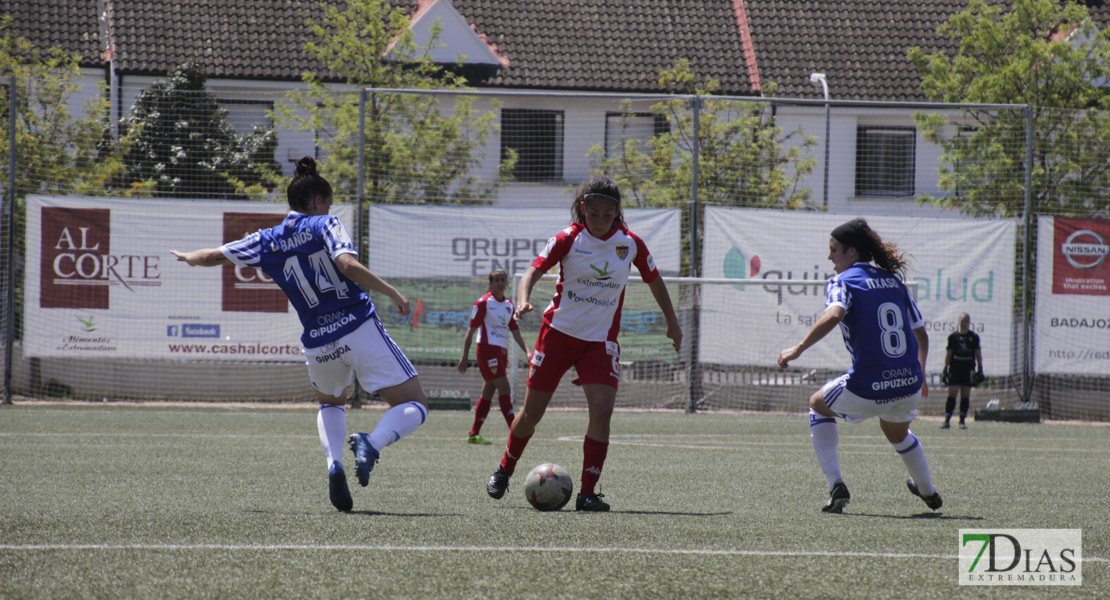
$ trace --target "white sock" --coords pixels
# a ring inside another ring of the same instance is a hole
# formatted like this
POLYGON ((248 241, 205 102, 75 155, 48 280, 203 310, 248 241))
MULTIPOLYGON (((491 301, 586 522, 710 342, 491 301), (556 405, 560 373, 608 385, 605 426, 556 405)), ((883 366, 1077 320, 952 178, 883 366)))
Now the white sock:
POLYGON ((346 439, 345 407, 321 403, 317 421, 319 434, 328 467, 334 462, 338 462, 342 466, 343 464, 343 451, 346 439))
POLYGON ((931 480, 929 466, 922 446, 912 432, 908 432, 906 437, 901 443, 891 445, 899 454, 903 461, 909 474, 921 493, 926 496, 930 496, 937 491, 931 480))
POLYGON ((370 444, 379 451, 412 433, 426 420, 427 412, 423 405, 417 402, 411 401, 392 407, 384 414, 374 430, 369 436, 370 444))
POLYGON ((828 479, 828 489, 831 491, 835 483, 842 481, 838 455, 838 426, 835 418, 820 415, 811 409, 809 413, 810 417, 811 436, 814 449, 821 469, 828 479))

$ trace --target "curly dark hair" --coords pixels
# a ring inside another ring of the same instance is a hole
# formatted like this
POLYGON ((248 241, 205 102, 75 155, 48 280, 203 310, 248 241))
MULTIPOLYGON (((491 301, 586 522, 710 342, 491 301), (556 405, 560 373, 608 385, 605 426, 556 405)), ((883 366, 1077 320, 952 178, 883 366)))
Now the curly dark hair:
POLYGON ((851 247, 856 248, 860 260, 866 262, 874 262, 877 266, 904 280, 908 266, 908 256, 899 250, 895 244, 891 242, 883 241, 877 232, 872 229, 864 218, 858 217, 839 226, 830 235, 846 248, 851 247))

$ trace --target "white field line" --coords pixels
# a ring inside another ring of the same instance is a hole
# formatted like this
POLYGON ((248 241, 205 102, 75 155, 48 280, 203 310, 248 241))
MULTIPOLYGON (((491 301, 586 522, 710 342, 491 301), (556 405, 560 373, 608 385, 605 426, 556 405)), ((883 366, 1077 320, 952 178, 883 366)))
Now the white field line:
MULTIPOLYGON (((710 549, 688 548, 663 549, 651 548, 592 547, 482 546, 454 546, 440 545, 418 546, 386 545, 324 544, 138 544, 0 544, 0 550, 19 551, 84 551, 88 550, 127 551, 133 550, 160 551, 226 550, 231 551, 387 551, 424 552, 504 552, 632 554, 777 557, 884 558, 958 560, 958 554, 940 554, 876 552, 781 550, 710 549)), ((1083 556, 1083 562, 1110 564, 1110 558, 1083 556)))
MULTIPOLYGON (((808 437, 803 433, 797 436, 782 435, 783 440, 763 439, 754 440, 734 439, 744 434, 632 434, 611 436, 610 444, 619 445, 702 450, 734 450, 741 447, 755 447, 774 446, 805 450, 813 450, 808 437), (717 443, 698 444, 676 440, 704 440, 708 438, 718 438, 717 443)), ((306 433, 257 433, 153 432, 0 432, 0 438, 37 437, 71 437, 130 439, 258 439, 278 437, 285 439, 296 438, 317 439, 317 435, 306 433)), ((1083 453, 1086 460, 1110 460, 1110 456, 1098 456, 1099 452, 1110 450, 1110 446, 1077 448, 1031 445, 1026 443, 1030 439, 1023 439, 1020 445, 979 444, 974 447, 976 451, 988 451, 1011 452, 1016 448, 1026 449, 1035 448, 1039 452, 1028 455, 1024 459, 1060 460, 1073 458, 1060 455, 1067 453, 1083 453)), ((867 453, 888 454, 890 445, 880 440, 867 442, 861 440, 877 438, 861 436, 841 437, 840 449, 855 454, 867 453)), ((926 441, 928 447, 947 447, 946 441, 933 438, 926 441)), ((556 441, 579 443, 582 436, 557 436, 556 441)), ((1059 441, 1061 440, 1043 437, 1043 441, 1059 441)), ((1089 443, 1092 440, 1074 440, 1089 443)), ((765 438, 767 434, 756 434, 765 438)))
MULTIPOLYGON (((611 436, 610 445, 621 445, 704 450, 729 450, 741 447, 775 446, 813 450, 808 436, 800 435, 795 441, 751 440, 731 440, 724 444, 703 444, 666 442, 666 438, 694 438, 699 439, 710 436, 690 435, 647 435, 632 434, 611 436), (658 441, 646 441, 646 438, 659 438, 658 441)), ((1110 447, 1092 448, 1064 448, 1049 446, 1035 446, 1036 450, 1043 453, 1025 457, 1049 459, 1072 458, 1059 456, 1053 453, 1082 452, 1088 460, 1110 460, 1110 456, 1089 456, 1100 451, 1110 450, 1110 447)), ((889 453, 890 445, 884 441, 853 443, 845 443, 843 437, 838 447, 842 450, 847 449, 855 453, 889 453)), ((983 444, 975 447, 976 451, 996 450, 1006 452, 1012 451, 1014 447, 1006 445, 983 444)), ((581 436, 559 436, 556 440, 570 442, 581 442, 581 436)), ((927 447, 944 445, 934 443, 938 440, 929 439, 925 442, 927 447)))

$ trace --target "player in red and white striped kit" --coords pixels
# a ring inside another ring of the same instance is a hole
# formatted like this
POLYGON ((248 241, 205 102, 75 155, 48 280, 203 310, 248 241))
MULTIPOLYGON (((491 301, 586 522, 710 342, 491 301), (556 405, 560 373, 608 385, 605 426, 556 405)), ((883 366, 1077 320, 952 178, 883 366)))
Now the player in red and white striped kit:
POLYGON ((515 416, 507 373, 509 332, 526 355, 527 349, 515 318, 515 308, 513 302, 504 296, 509 282, 506 270, 498 269, 489 273, 489 289, 475 304, 464 340, 462 355, 456 367, 459 373, 465 374, 469 365, 469 352, 474 337, 477 332, 477 361, 484 383, 480 397, 475 409, 475 418, 468 436, 468 443, 487 445, 491 443, 479 434, 490 409, 494 392, 498 394, 499 407, 509 427, 515 416))
POLYGON ((595 176, 578 187, 572 207, 572 225, 554 236, 525 273, 517 290, 517 317, 534 309, 527 299, 542 275, 557 264, 561 266, 555 295, 547 307, 532 355, 524 404, 513 421, 503 459, 487 483, 487 492, 494 500, 503 497, 516 464, 543 415, 563 374, 573 366, 579 377, 573 382, 583 387, 589 411, 589 423, 584 441, 582 475, 576 506, 578 511, 608 511, 611 507, 595 492, 609 446, 610 426, 620 376, 618 336, 626 284, 634 264, 666 318, 667 332, 677 352, 683 335, 665 285, 644 242, 623 224, 620 189, 608 176, 595 176))

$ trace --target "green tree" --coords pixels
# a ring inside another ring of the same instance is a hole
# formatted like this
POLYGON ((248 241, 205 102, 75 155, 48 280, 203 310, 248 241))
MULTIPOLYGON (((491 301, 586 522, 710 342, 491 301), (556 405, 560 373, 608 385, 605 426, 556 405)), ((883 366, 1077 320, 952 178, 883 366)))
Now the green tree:
POLYGON ((206 89, 204 69, 200 62, 190 61, 180 66, 140 94, 128 116, 121 121, 124 137, 122 159, 124 171, 112 180, 113 187, 128 188, 132 191, 146 189, 156 196, 187 198, 245 199, 265 194, 261 190, 273 190, 282 172, 274 157, 277 141, 274 129, 256 126, 250 134, 238 135, 227 118, 227 111, 219 106, 214 95, 206 89))
MULTIPOLYGON (((660 83, 669 93, 694 94, 701 103, 698 130, 696 134, 689 99, 679 98, 655 104, 650 110, 667 121, 665 131, 647 140, 646 147, 638 140, 622 136, 619 142, 622 151, 609 153, 601 144, 592 148, 593 171, 613 176, 626 195, 639 205, 653 207, 682 206, 690 201, 692 187, 695 134, 698 142, 698 195, 700 204, 712 205, 799 209, 816 208, 810 201, 810 190, 800 186, 801 180, 813 171, 816 160, 807 153, 817 144, 813 136, 805 136, 800 128, 784 134, 775 117, 769 114, 767 103, 750 103, 712 98, 719 84, 714 80, 699 81, 683 58, 671 69, 661 73, 660 83)), ((632 115, 630 106, 626 101, 624 125, 632 115)), ((774 85, 768 85, 768 93, 773 93, 774 85)))
MULTIPOLYGON (((0 76, 16 78, 15 131, 17 172, 16 193, 20 199, 28 193, 65 194, 70 193, 88 195, 102 193, 104 183, 120 165, 109 156, 97 158, 97 147, 105 128, 108 106, 103 94, 97 94, 88 101, 81 116, 71 115, 70 99, 78 91, 80 78, 79 56, 69 55, 57 48, 42 50, 11 31, 11 17, 4 16, 0 21, 0 76)), ((9 138, 9 116, 12 109, 6 78, 0 94, 0 141, 6 148, 9 138)), ((7 190, 9 170, 4 166, 0 171, 0 181, 7 190)))
MULTIPOLYGON (((958 48, 953 57, 941 52, 926 54, 915 46, 907 56, 922 78, 922 88, 931 101, 1029 105, 1034 117, 1032 187, 1035 211, 1065 215, 1087 215, 1110 206, 1110 101, 1110 94, 1099 86, 1110 79, 1110 33, 1097 31, 1084 5, 1054 0, 1013 0, 1008 8, 983 0, 971 0, 967 10, 954 15, 938 28, 938 36, 951 40, 958 48)), ((1015 216, 1023 211, 1026 118, 1019 109, 966 109, 958 119, 938 114, 917 113, 914 118, 926 139, 942 146, 939 186, 946 194, 938 197, 923 195, 918 200, 956 209, 970 215, 1015 216)))
MULTIPOLYGON (((516 158, 512 154, 500 164, 496 178, 486 182, 474 175, 482 161, 481 151, 495 126, 496 110, 479 111, 470 97, 454 96, 443 102, 432 96, 375 93, 368 97, 364 137, 365 199, 372 203, 487 204, 497 187, 508 178, 516 158)), ((437 44, 438 26, 428 47, 416 47, 406 12, 380 0, 349 0, 344 7, 322 6, 323 22, 308 21, 313 40, 305 44, 305 52, 325 66, 327 76, 358 88, 464 89, 467 81, 454 70, 433 63, 428 51, 437 44)), ((323 74, 309 72, 303 76, 309 90, 290 94, 288 103, 280 107, 282 116, 301 130, 314 132, 322 152, 321 166, 337 189, 336 194, 355 195, 358 171, 359 111, 357 92, 338 91, 327 83, 323 74)))

